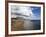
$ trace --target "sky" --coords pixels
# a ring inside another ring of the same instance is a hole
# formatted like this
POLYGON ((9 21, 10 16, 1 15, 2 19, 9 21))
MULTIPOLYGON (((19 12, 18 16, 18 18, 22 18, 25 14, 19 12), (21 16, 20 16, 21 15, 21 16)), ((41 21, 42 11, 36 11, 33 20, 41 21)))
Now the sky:
POLYGON ((26 17, 24 16, 24 18, 34 20, 40 20, 40 19, 41 7, 31 6, 11 6, 12 10, 11 8, 12 13, 16 13, 24 15, 28 16, 30 17, 26 17))
POLYGON ((41 13, 41 7, 30 7, 32 8, 32 12, 34 15, 35 16, 34 19, 38 19, 36 20, 40 19, 41 15, 40 17, 41 13))
POLYGON ((32 9, 33 14, 35 14, 35 16, 40 16, 41 12, 40 14, 41 10, 41 8, 39 7, 31 7, 32 9))

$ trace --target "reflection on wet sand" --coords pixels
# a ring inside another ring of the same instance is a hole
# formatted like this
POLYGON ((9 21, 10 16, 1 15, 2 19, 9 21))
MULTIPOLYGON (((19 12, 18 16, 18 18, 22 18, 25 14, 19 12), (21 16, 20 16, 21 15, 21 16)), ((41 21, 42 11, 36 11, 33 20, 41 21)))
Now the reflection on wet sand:
POLYGON ((29 20, 21 18, 12 18, 12 22, 11 29, 13 31, 25 30, 39 30, 40 28, 40 20, 29 20))

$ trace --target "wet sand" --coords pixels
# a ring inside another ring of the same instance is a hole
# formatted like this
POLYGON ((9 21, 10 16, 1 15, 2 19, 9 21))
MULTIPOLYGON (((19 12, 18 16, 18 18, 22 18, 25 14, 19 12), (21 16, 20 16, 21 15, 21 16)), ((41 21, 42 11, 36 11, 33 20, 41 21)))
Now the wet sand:
POLYGON ((17 20, 19 21, 14 20, 13 22, 12 20, 11 30, 14 31, 25 30, 39 30, 40 28, 40 20, 17 20))

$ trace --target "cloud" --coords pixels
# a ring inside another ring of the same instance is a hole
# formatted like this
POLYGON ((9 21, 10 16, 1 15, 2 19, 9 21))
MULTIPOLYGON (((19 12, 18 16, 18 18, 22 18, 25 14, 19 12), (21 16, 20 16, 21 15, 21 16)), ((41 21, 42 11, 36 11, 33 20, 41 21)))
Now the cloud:
POLYGON ((30 17, 26 17, 24 16, 25 19, 36 20, 37 20, 41 17, 34 16, 36 15, 31 11, 34 9, 27 6, 15 6, 17 7, 13 6, 12 7, 12 13, 19 13, 23 15, 29 16, 30 17))

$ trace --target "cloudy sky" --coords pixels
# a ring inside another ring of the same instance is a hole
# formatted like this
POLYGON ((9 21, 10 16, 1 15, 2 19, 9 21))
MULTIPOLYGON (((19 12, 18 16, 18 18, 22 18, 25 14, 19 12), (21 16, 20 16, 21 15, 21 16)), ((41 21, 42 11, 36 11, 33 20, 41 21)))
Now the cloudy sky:
POLYGON ((41 9, 40 7, 30 6, 11 6, 11 11, 12 13, 16 13, 28 16, 30 17, 24 17, 27 19, 35 20, 39 20, 40 19, 40 15, 41 9))

